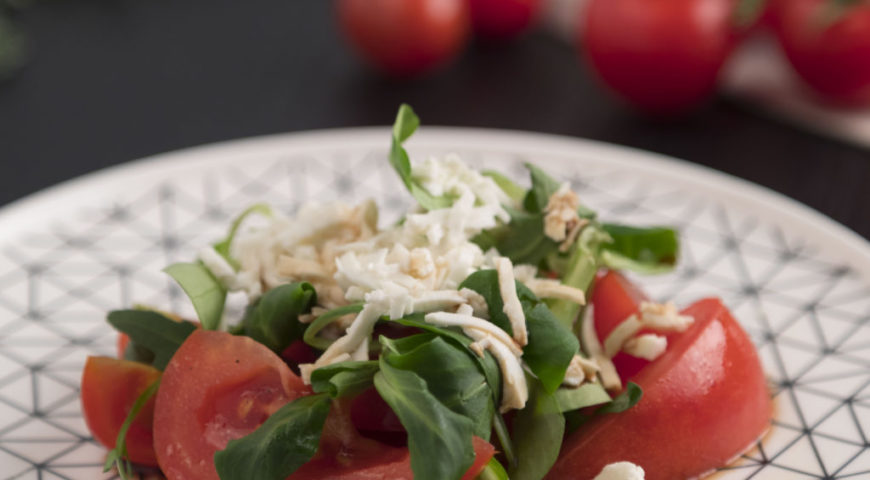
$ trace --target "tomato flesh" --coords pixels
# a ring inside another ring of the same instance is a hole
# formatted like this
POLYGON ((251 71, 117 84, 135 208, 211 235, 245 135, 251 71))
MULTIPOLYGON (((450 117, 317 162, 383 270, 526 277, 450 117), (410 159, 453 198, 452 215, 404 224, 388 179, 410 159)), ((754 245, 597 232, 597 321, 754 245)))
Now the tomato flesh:
MULTIPOLYGON (((110 450, 115 447, 118 434, 133 405, 142 392, 160 378, 160 372, 151 366, 140 363, 104 357, 88 357, 84 367, 81 385, 81 402, 85 422, 97 441, 110 450)), ((126 444, 129 461, 150 466, 157 466, 157 459, 153 446, 152 420, 154 413, 154 401, 152 398, 142 409, 132 423, 126 438, 126 444)))
POLYGON ((771 415, 770 397, 764 376, 753 344, 719 299, 705 299, 694 304, 682 312, 696 319, 687 332, 671 337, 668 351, 632 378, 644 391, 643 398, 636 406, 620 414, 599 417, 585 425, 566 439, 559 459, 547 479, 592 478, 607 464, 619 461, 630 461, 645 468, 648 480, 690 478, 723 466, 757 440, 769 426, 771 415))
POLYGON ((178 480, 194 478, 218 480, 213 458, 216 451, 223 449, 230 440, 240 438, 252 432, 269 416, 285 404, 311 392, 280 358, 264 346, 247 337, 234 336, 224 332, 195 330, 181 346, 166 367, 156 401, 154 415, 154 444, 159 465, 169 480, 178 480))

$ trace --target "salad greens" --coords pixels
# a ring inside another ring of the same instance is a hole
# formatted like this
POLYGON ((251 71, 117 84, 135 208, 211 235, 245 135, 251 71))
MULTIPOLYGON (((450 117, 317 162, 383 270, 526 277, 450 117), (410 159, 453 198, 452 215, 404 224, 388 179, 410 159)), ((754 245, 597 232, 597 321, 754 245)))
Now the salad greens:
MULTIPOLYGON (((459 328, 428 324, 420 311, 393 320, 382 316, 378 322, 407 330, 399 339, 375 333, 376 343, 367 360, 342 361, 310 370, 310 384, 315 393, 285 404, 250 435, 231 441, 213 457, 221 480, 283 480, 315 456, 332 405, 374 388, 406 429, 414 478, 437 480, 461 478, 474 461, 473 436, 499 443, 500 455, 488 463, 477 480, 540 480, 557 460, 565 432, 572 432, 592 415, 617 414, 639 403, 643 391, 634 383, 613 399, 596 380, 571 389, 562 385, 574 357, 583 353, 573 329, 583 306, 567 300, 538 298, 522 281, 514 283, 525 319, 529 342, 521 350, 530 395, 526 406, 505 418, 499 410, 504 388, 500 364, 489 350, 472 349, 474 341, 459 328), (593 414, 581 409, 598 406, 593 414)), ((540 168, 527 163, 532 186, 526 189, 498 172, 483 171, 514 203, 504 207, 511 219, 477 235, 473 241, 484 250, 493 248, 516 264, 532 264, 546 277, 559 278, 562 283, 588 293, 600 267, 627 269, 641 273, 661 273, 674 267, 680 246, 675 230, 662 227, 640 228, 599 222, 594 212, 581 205, 577 209, 577 238, 565 246, 544 234, 548 203, 562 185, 540 168)), ((327 310, 308 324, 304 317, 317 303, 317 291, 312 283, 296 282, 274 287, 248 306, 241 321, 229 331, 252 338, 278 354, 297 341, 322 352, 335 343, 334 329, 326 328, 344 316, 361 312, 362 302, 327 310)), ((162 370, 196 326, 149 310, 122 310, 109 313, 108 323, 131 337, 130 357, 162 370)), ((228 290, 203 263, 176 263, 165 270, 189 296, 203 329, 220 329, 228 290)), ((452 206, 455 197, 433 195, 414 177, 404 144, 421 123, 410 107, 402 104, 393 127, 389 161, 419 206, 428 211, 452 206)), ((497 271, 491 269, 472 272, 457 288, 473 290, 485 300, 491 324, 512 335, 512 327, 504 308, 497 271)), ((242 223, 250 214, 273 215, 270 207, 258 203, 235 218, 226 237, 212 247, 237 271, 240 266, 229 252, 242 223)), ((116 463, 123 478, 130 469, 120 461, 125 455, 124 436, 135 415, 157 390, 158 381, 139 397, 118 437, 117 448, 110 453, 106 468, 116 463)))
POLYGON ((224 450, 216 452, 214 459, 217 472, 222 479, 237 479, 242 480, 266 478, 284 479, 308 461, 316 454, 323 428, 330 410, 331 403, 330 396, 324 393, 301 397, 285 405, 273 414, 254 432, 241 439, 230 441, 224 450))
POLYGON ((207 330, 214 330, 219 328, 221 324, 227 293, 226 289, 207 267, 200 263, 176 263, 163 270, 174 279, 188 296, 192 303, 203 328, 207 330))
MULTIPOLYGON (((425 380, 412 371, 400 369, 392 365, 383 355, 380 360, 380 370, 374 377, 375 387, 380 395, 396 414, 408 433, 408 445, 411 455, 411 467, 417 480, 438 480, 460 478, 474 461, 472 438, 475 425, 471 419, 452 410, 440 402, 429 390, 425 380)), ((384 349, 390 349, 391 345, 387 342, 384 349)))
POLYGON ((277 353, 281 352, 294 341, 302 339, 307 326, 299 322, 299 315, 308 312, 316 302, 316 293, 314 287, 308 282, 296 282, 288 284, 281 285, 267 292, 256 302, 249 306, 240 324, 234 329, 236 333, 241 333, 261 343, 277 353))
POLYGON ((151 354, 149 363, 162 372, 176 351, 196 327, 190 322, 173 320, 155 311, 143 310, 119 310, 108 313, 108 322, 117 330, 128 335, 131 340, 131 344, 146 350, 151 354))

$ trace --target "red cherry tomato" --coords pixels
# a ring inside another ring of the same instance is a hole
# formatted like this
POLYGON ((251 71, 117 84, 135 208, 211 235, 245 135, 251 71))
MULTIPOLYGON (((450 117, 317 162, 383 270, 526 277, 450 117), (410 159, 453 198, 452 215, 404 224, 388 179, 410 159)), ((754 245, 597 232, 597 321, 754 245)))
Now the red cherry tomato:
POLYGON ((541 0, 470 0, 471 16, 472 22, 475 32, 487 38, 499 40, 504 40, 516 37, 528 29, 536 18, 541 6, 541 0))
MULTIPOLYGON (((591 301, 593 308, 594 324, 599 341, 603 344, 612 330, 630 316, 639 312, 640 303, 649 299, 643 291, 618 272, 614 271, 609 271, 597 278, 592 292, 591 301)), ((612 359, 619 375, 623 382, 634 375, 650 362, 621 352, 612 359)), ((638 333, 649 333, 644 331, 638 333)))
POLYGON ((580 44, 598 75, 608 87, 629 103, 645 111, 663 114, 679 113, 696 106, 714 93, 721 68, 736 44, 737 37, 733 27, 734 0, 591 0, 585 12, 584 22, 580 29, 580 44))
POLYGON ((619 461, 630 461, 644 468, 648 480, 692 478, 723 465, 750 446, 769 426, 771 414, 770 397, 754 346, 723 304, 717 298, 698 301, 682 313, 695 317, 695 321, 687 331, 673 337, 669 349, 632 379, 643 388, 643 397, 637 405, 623 413, 598 417, 585 425, 566 439, 559 460, 548 475, 549 479, 592 478, 607 464, 619 461))
POLYGON ((387 73, 398 76, 411 76, 423 73, 444 64, 455 56, 466 43, 470 29, 470 21, 467 0, 338 0, 337 5, 339 22, 348 38, 366 60, 387 73))
POLYGON ((870 106, 870 1, 860 1, 851 6, 833 24, 825 25, 825 15, 832 2, 825 0, 787 0, 776 2, 777 35, 784 52, 794 69, 807 85, 824 98, 835 103, 854 106, 870 106))
POLYGON ((247 337, 234 336, 226 332, 195 330, 177 351, 165 369, 156 401, 154 415, 154 445, 160 467, 169 480, 178 480, 194 478, 218 480, 213 458, 216 451, 223 449, 230 440, 242 437, 252 432, 280 407, 310 391, 279 357, 264 346, 247 337))
MULTIPOLYGON (((160 377, 160 372, 153 367, 140 363, 104 357, 88 357, 84 368, 81 385, 81 399, 84 418, 89 430, 101 444, 110 449, 115 447, 117 437, 121 427, 134 403, 141 393, 160 377)), ((153 446, 152 420, 154 413, 154 402, 152 398, 143 408, 134 420, 126 436, 126 444, 129 460, 143 465, 156 466, 157 462, 153 446)))

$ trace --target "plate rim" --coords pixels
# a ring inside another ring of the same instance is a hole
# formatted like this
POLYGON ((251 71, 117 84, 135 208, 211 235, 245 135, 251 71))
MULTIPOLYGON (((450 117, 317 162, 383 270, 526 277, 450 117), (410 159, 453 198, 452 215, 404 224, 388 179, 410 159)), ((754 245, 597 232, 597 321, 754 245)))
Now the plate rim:
MULTIPOLYGON (((778 223, 807 228, 802 229, 833 257, 848 263, 866 279, 870 279, 870 241, 814 208, 769 188, 718 170, 674 157, 642 149, 584 138, 518 130, 463 127, 427 126, 407 142, 410 150, 421 144, 444 144, 447 148, 478 147, 485 145, 499 145, 499 152, 527 149, 530 144, 541 148, 536 150, 560 156, 572 151, 579 156, 602 159, 661 178, 664 170, 672 180, 699 185, 741 202, 759 202, 772 214, 779 214, 784 221, 778 223), (860 258, 844 255, 843 249, 830 247, 837 242, 860 258)), ((301 131, 263 135, 203 144, 148 156, 83 174, 22 197, 0 208, 0 238, 9 239, 19 234, 36 231, 39 226, 57 220, 58 214, 48 207, 59 197, 69 198, 64 209, 80 208, 113 199, 122 188, 105 186, 133 179, 165 179, 173 172, 193 171, 210 163, 225 164, 256 152, 260 156, 269 151, 279 155, 295 150, 294 154, 322 150, 324 141, 366 144, 371 148, 388 147, 390 126, 369 126, 301 131)))

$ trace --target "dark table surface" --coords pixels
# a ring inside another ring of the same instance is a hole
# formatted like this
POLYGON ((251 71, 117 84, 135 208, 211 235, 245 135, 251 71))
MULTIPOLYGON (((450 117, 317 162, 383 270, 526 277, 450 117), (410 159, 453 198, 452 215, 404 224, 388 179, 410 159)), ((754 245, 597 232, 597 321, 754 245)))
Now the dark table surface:
POLYGON ((811 135, 758 116, 728 100, 718 99, 691 118, 661 123, 641 118, 602 93, 573 48, 539 31, 504 49, 473 45, 454 65, 433 76, 407 83, 383 79, 362 65, 344 43, 336 29, 330 0, 111 0, 39 1, 19 14, 15 20, 29 36, 29 63, 14 79, 0 83, 0 205, 78 175, 147 155, 210 142, 270 133, 390 123, 399 102, 410 102, 427 124, 518 129, 597 139, 659 152, 712 167, 775 189, 815 208, 870 239, 870 152, 811 135))

